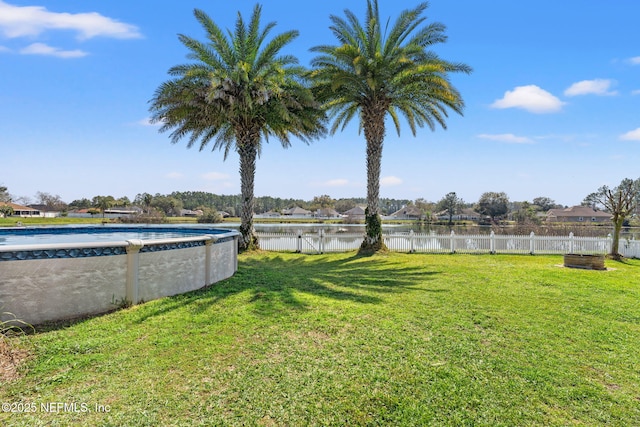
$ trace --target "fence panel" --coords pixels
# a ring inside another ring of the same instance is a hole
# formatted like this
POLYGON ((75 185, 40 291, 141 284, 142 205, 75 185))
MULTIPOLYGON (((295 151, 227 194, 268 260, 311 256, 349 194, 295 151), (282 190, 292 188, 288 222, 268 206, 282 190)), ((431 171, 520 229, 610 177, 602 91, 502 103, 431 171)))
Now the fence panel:
POLYGON ((456 253, 491 253, 491 235, 453 235, 452 233, 451 237, 454 241, 454 246, 453 248, 456 253))
MULTIPOLYGON (((411 233, 394 233, 392 234, 387 234, 383 235, 383 240, 385 244, 390 251, 403 252, 409 252, 413 251, 412 243, 412 236, 416 236, 411 233)), ((413 242, 415 242, 414 238, 413 242)))
POLYGON ((610 251, 611 240, 608 238, 605 239, 593 237, 574 237, 573 253, 586 254, 593 254, 606 253, 610 251))
POLYGON ((299 234, 299 241, 300 245, 298 250, 303 253, 321 253, 321 249, 320 240, 318 234, 305 233, 307 234, 299 234))
POLYGON ((640 258, 640 241, 632 240, 628 240, 620 240, 619 247, 619 253, 628 258, 640 258))
POLYGON ((534 236, 534 247, 533 254, 566 254, 571 252, 571 236, 534 236))
POLYGON ((345 252, 359 249, 362 243, 364 238, 363 234, 348 234, 328 234, 323 236, 324 241, 323 244, 322 252, 345 252))
POLYGON ((414 251, 422 253, 451 253, 451 235, 438 235, 431 233, 416 233, 414 236, 414 251))
POLYGON ((531 242, 532 244, 532 237, 524 235, 492 235, 495 241, 494 246, 494 253, 517 254, 528 254, 532 252, 531 242))
MULTIPOLYGON (((564 236, 509 235, 457 235, 453 232, 448 235, 439 235, 431 233, 404 233, 383 234, 384 242, 390 251, 403 252, 436 253, 475 253, 534 254, 565 254, 570 253, 593 254, 606 253, 610 251, 611 238, 564 236)), ((342 252, 357 250, 360 246, 364 237, 362 234, 351 233, 347 234, 326 234, 322 231, 318 233, 257 233, 261 249, 271 251, 293 251, 307 253, 342 252)), ((628 240, 620 240, 620 252, 623 256, 640 258, 640 241, 628 240)))
POLYGON ((261 249, 269 251, 297 251, 298 235, 291 233, 257 233, 259 244, 261 249))

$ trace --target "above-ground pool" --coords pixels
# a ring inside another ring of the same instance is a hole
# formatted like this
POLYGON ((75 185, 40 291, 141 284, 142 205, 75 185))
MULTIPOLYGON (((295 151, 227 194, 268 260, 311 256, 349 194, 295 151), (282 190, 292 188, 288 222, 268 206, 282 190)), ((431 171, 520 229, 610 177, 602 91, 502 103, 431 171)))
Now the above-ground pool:
POLYGON ((237 269, 237 246, 238 232, 207 227, 185 226, 148 226, 25 227, 0 228, 0 320, 17 319, 32 324, 102 313, 125 304, 132 304, 186 292, 210 285, 233 275, 237 269))

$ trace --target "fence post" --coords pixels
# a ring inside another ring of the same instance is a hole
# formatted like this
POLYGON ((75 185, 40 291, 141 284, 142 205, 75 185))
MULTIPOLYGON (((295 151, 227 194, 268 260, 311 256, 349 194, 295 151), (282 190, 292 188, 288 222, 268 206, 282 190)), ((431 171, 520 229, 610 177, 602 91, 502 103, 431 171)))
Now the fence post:
POLYGON ((530 234, 530 254, 533 255, 534 255, 535 249, 535 233, 532 231, 530 234))
POLYGON ((490 234, 490 254, 494 254, 496 253, 495 246, 495 234, 493 230, 492 230, 490 234))
POLYGON ((572 254, 574 253, 574 236, 573 232, 570 232, 569 237, 569 253, 572 254))
POLYGON ((607 247, 607 252, 610 253, 611 253, 612 247, 612 235, 610 234, 608 234, 607 238, 608 242, 607 247))
POLYGON ((414 253, 415 252, 414 239, 414 231, 412 230, 410 230, 409 235, 410 249, 410 253, 414 253))
POLYGON ((324 253, 324 230, 322 229, 320 229, 318 233, 319 237, 319 241, 318 250, 320 254, 324 253))
POLYGON ((452 230, 450 234, 450 251, 451 253, 455 253, 455 232, 452 230))
POLYGON ((297 243, 296 253, 302 253, 302 230, 300 229, 299 228, 297 238, 298 236, 297 243))

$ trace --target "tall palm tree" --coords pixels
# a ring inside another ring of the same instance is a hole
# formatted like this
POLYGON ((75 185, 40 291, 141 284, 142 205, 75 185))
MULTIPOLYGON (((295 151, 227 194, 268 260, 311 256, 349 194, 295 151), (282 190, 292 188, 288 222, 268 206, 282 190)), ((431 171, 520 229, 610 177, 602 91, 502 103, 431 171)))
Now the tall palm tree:
POLYGON ((446 129, 447 108, 461 114, 464 104, 459 93, 451 84, 448 78, 449 73, 459 72, 470 73, 472 68, 464 64, 447 62, 428 49, 446 40, 444 24, 436 23, 422 25, 426 18, 421 15, 427 7, 427 3, 422 3, 413 9, 403 11, 391 27, 380 20, 377 0, 368 0, 365 21, 361 24, 351 11, 345 10, 346 19, 332 15, 330 28, 338 41, 338 45, 323 45, 312 48, 318 54, 312 61, 313 70, 314 94, 328 111, 333 122, 331 133, 344 128, 357 115, 366 140, 367 186, 366 236, 361 247, 361 252, 374 252, 384 248, 379 211, 379 185, 386 116, 390 116, 399 135, 400 131, 399 115, 404 116, 414 136, 418 127, 428 126, 433 130, 437 124, 446 129))
POLYGON ((266 40, 275 23, 270 23, 260 29, 261 5, 255 5, 250 22, 246 25, 239 12, 234 31, 223 32, 203 11, 196 9, 193 14, 206 31, 208 41, 204 43, 184 35, 179 35, 179 39, 189 50, 188 58, 196 62, 173 67, 168 71, 174 78, 159 85, 151 101, 152 121, 162 123, 161 132, 170 131, 171 142, 175 143, 188 136, 188 149, 198 142, 200 150, 212 142, 212 149, 224 150, 224 159, 233 148, 239 154, 242 201, 239 249, 246 250, 257 248, 258 242, 253 227, 255 163, 260 153, 262 140, 274 135, 286 149, 291 143, 291 137, 295 137, 307 143, 325 133, 325 117, 323 111, 314 99, 306 79, 307 71, 299 65, 296 57, 279 52, 298 35, 298 31, 288 31, 266 40))

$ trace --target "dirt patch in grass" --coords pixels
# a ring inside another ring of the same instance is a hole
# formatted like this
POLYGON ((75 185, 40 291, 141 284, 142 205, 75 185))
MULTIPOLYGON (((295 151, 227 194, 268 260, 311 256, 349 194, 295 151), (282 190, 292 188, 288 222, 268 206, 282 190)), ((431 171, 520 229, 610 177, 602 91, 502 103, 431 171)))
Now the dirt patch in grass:
POLYGON ((28 359, 30 354, 27 350, 15 346, 6 338, 0 336, 0 382, 7 382, 15 380, 19 377, 18 369, 21 364, 28 359))

